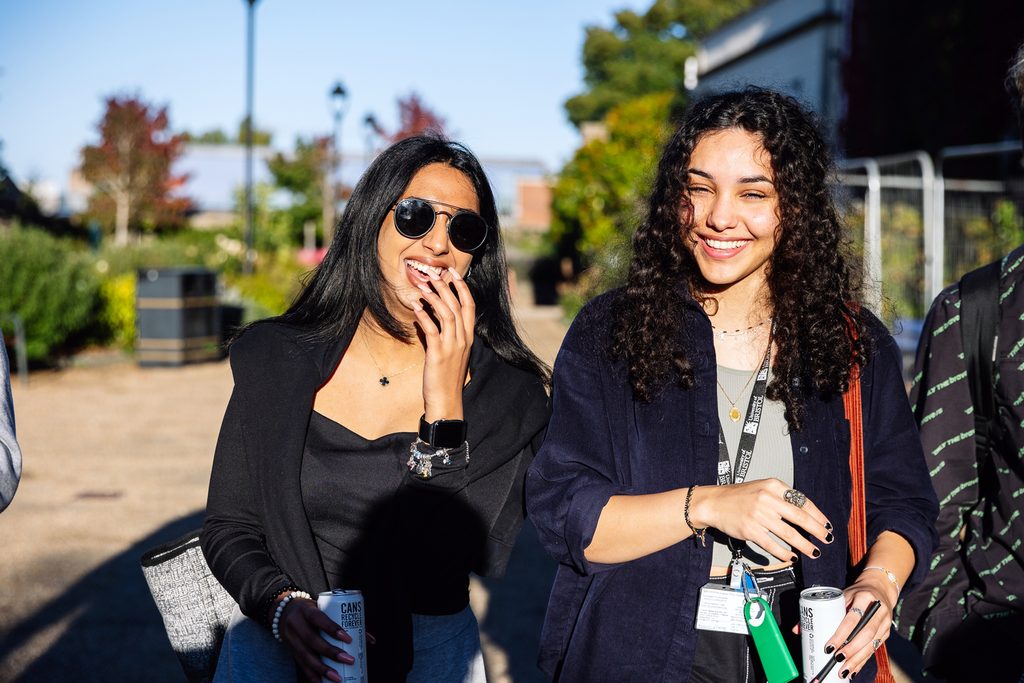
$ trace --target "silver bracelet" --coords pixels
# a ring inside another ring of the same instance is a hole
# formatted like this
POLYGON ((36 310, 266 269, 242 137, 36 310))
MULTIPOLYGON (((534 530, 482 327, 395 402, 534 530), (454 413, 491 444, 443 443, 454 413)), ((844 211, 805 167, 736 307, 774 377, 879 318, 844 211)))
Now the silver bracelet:
POLYGON ((417 476, 424 479, 429 479, 432 475, 432 467, 436 457, 438 464, 447 466, 451 464, 453 456, 464 454, 466 464, 470 461, 468 441, 464 441, 461 445, 454 448, 431 448, 429 444, 418 438, 410 445, 410 455, 407 465, 410 471, 417 476))
POLYGON ((311 595, 304 591, 292 591, 281 600, 276 607, 271 627, 273 637, 279 642, 282 642, 279 627, 281 616, 287 604, 294 598, 299 598, 312 599, 311 595))
POLYGON ((901 590, 900 583, 894 573, 886 568, 881 566, 865 566, 862 571, 875 570, 881 571, 892 585, 895 586, 898 600, 901 590))

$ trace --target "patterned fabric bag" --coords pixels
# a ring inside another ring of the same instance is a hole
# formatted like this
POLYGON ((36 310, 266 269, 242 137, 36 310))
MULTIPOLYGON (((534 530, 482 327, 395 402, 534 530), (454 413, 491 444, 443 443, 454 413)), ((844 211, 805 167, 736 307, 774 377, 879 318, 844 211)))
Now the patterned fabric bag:
POLYGON ((149 550, 141 558, 142 571, 164 623, 168 638, 190 683, 205 683, 212 680, 221 644, 236 603, 212 574, 199 546, 199 530, 197 529, 171 542, 149 550))

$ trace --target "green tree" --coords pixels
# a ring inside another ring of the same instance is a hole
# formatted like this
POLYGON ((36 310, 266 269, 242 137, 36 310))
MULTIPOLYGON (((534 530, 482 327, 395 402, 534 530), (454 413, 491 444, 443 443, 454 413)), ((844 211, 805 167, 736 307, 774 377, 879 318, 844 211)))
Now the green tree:
MULTIPOLYGON (((260 129, 257 127, 252 130, 252 142, 254 146, 269 146, 272 141, 272 133, 267 130, 260 129)), ((239 124, 237 136, 235 142, 238 144, 245 144, 246 140, 246 133, 250 124, 248 117, 243 117, 239 124)))
POLYGON ((614 107, 637 97, 656 92, 682 93, 685 59, 695 53, 695 41, 725 21, 754 6, 758 0, 656 0, 643 15, 627 9, 617 12, 613 28, 587 26, 582 58, 585 74, 586 91, 569 99, 565 104, 569 120, 577 126, 584 122, 601 120, 614 107))
MULTIPOLYGON (((248 125, 248 118, 243 118, 238 127, 237 135, 233 137, 220 128, 213 128, 197 134, 188 132, 183 133, 183 139, 189 143, 212 145, 245 145, 245 135, 248 125)), ((253 145, 258 146, 270 146, 272 139, 272 135, 270 131, 257 128, 253 132, 253 145)))
POLYGON ((596 294, 623 281, 630 255, 630 241, 643 209, 643 198, 648 194, 660 151, 670 131, 668 123, 673 94, 665 92, 637 98, 612 109, 605 118, 607 138, 592 140, 579 149, 562 171, 553 190, 551 239, 578 252, 589 268, 576 289, 579 304, 596 294))
POLYGON ((329 167, 331 150, 329 137, 300 138, 296 140, 295 150, 288 156, 278 152, 267 162, 268 168, 273 177, 275 186, 287 192, 291 198, 291 205, 285 210, 293 237, 297 242, 301 237, 304 224, 308 221, 318 222, 322 218, 325 174, 329 167))
POLYGON ((225 132, 220 128, 208 130, 202 133, 196 134, 187 132, 183 133, 184 139, 187 143, 211 145, 222 145, 229 144, 233 142, 225 132))

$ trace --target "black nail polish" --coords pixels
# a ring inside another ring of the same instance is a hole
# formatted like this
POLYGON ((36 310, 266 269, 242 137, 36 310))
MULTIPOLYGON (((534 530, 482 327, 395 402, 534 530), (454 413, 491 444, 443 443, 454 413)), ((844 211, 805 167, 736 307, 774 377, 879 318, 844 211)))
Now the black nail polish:
POLYGON ((849 674, 849 670, 843 670, 840 674, 840 678, 846 679, 849 674))
POLYGON ((851 680, 856 677, 857 673, 858 672, 852 672, 850 675, 851 680))
POLYGON ((831 543, 835 540, 833 534, 830 533, 826 535, 825 540, 826 543, 831 543))
POLYGON ((832 644, 826 646, 824 650, 826 654, 831 654, 835 649, 835 648, 832 644))
POLYGON ((820 557, 821 553, 819 549, 815 548, 812 552, 812 558, 816 558, 820 557))
POLYGON ((833 527, 830 522, 826 522, 824 526, 825 526, 826 530, 831 531, 833 530, 833 527))
POLYGON ((795 563, 798 562, 799 558, 797 555, 793 555, 791 558, 791 562, 795 563))
POLYGON ((835 659, 837 662, 841 662, 845 661, 846 657, 847 656, 843 653, 841 652, 835 655, 835 659))

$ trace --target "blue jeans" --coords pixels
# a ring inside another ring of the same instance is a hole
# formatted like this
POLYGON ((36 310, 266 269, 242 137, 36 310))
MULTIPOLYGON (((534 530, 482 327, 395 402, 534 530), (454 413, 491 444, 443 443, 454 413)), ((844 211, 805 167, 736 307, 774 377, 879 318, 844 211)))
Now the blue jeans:
MULTIPOLYGON (((414 656, 413 668, 407 676, 406 683, 434 683, 438 681, 449 683, 485 683, 486 679, 481 651, 477 621, 468 605, 463 611, 452 615, 434 616, 412 615, 414 656)), ((276 641, 266 627, 246 617, 236 606, 223 641, 214 677, 214 683, 279 683, 298 680, 291 654, 284 645, 276 641)), ((373 681, 372 668, 368 673, 373 681)))

